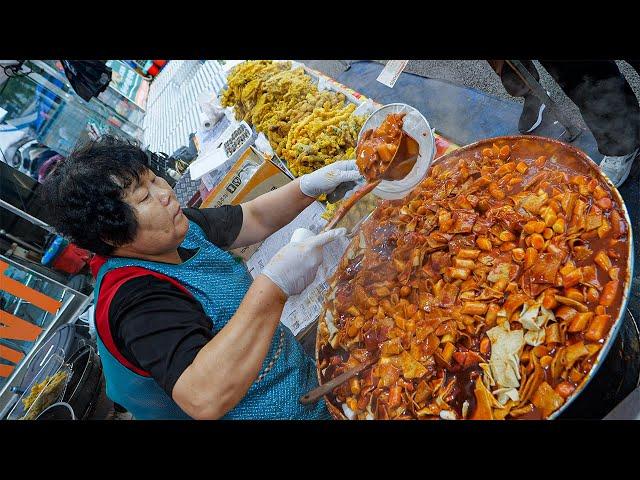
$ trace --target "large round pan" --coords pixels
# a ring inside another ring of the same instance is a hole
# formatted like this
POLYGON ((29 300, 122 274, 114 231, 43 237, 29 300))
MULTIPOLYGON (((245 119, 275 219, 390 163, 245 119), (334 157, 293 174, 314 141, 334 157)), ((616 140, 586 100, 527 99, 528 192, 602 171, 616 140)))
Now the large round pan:
MULTIPOLYGON (((448 153, 436 159, 431 166, 449 161, 472 151, 479 151, 497 142, 512 142, 525 139, 537 143, 555 145, 583 162, 585 169, 582 173, 599 179, 608 185, 613 197, 620 207, 627 225, 628 232, 628 252, 625 275, 622 279, 622 294, 620 307, 603 345, 596 357, 592 368, 582 381, 575 391, 560 408, 550 415, 547 419, 554 419, 561 415, 576 398, 583 392, 597 372, 610 350, 623 322, 631 290, 631 278, 634 266, 633 235, 629 213, 624 201, 617 189, 601 171, 596 163, 582 151, 573 146, 557 140, 538 136, 518 135, 496 137, 479 141, 448 153)), ((335 419, 347 419, 343 411, 329 401, 325 395, 325 401, 330 412, 335 419)), ((318 365, 319 353, 321 346, 320 327, 318 331, 316 342, 316 360, 318 365)), ((345 255, 353 248, 358 237, 355 236, 345 255)), ((318 383, 322 383, 322 376, 319 368, 317 368, 318 383)), ((320 322, 324 322, 324 318, 326 310, 326 305, 320 317, 320 322)), ((333 294, 331 290, 326 293, 329 298, 333 294)))

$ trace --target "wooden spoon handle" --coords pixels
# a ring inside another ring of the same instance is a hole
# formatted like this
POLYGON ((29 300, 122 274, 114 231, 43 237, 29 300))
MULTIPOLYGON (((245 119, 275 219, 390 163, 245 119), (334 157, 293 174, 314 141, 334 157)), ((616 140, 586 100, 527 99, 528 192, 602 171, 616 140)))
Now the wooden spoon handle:
POLYGON ((363 197, 371 191, 379 184, 381 180, 377 180, 377 181, 365 183, 362 187, 357 190, 340 206, 331 219, 321 231, 324 232, 333 229, 336 225, 357 202, 363 197))
POLYGON ((372 359, 371 360, 363 363, 345 372, 326 383, 318 387, 299 398, 299 402, 305 405, 314 403, 320 399, 323 396, 332 391, 332 390, 360 372, 372 364, 376 360, 372 359))

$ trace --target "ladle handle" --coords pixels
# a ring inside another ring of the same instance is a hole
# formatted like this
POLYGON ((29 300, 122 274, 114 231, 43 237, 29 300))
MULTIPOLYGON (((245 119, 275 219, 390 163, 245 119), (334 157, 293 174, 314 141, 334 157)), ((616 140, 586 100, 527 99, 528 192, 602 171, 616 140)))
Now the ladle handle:
POLYGON ((330 193, 326 195, 327 202, 331 203, 335 203, 344 197, 344 195, 356 185, 356 182, 352 181, 348 181, 340 184, 335 188, 335 190, 330 193))
POLYGON ((338 209, 322 230, 324 232, 333 229, 337 224, 355 204, 363 197, 375 188, 380 183, 380 179, 376 181, 366 183, 349 197, 338 209))

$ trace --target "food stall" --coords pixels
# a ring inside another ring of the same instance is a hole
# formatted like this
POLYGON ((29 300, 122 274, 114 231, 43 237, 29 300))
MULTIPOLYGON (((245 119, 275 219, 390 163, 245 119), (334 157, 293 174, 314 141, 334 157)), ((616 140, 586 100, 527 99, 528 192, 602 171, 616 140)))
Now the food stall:
MULTIPOLYGON (((364 196, 340 225, 349 228, 351 240, 325 249, 325 260, 314 282, 300 295, 288 300, 281 320, 317 358, 320 385, 355 367, 365 368, 324 397, 334 418, 602 418, 637 386, 640 358, 638 327, 631 309, 637 307, 637 292, 633 294, 633 224, 622 196, 599 172, 594 162, 582 150, 544 137, 498 136, 460 148, 444 137, 435 123, 433 165, 419 186, 396 197, 380 195, 380 189, 364 196)), ((226 88, 213 92, 210 101, 228 109, 224 131, 199 143, 200 157, 194 164, 203 176, 189 179, 190 185, 183 194, 185 204, 203 207, 240 202, 268 180, 250 181, 259 169, 271 168, 268 189, 337 160, 354 158, 362 125, 382 105, 304 65, 290 62, 248 61, 225 72, 226 88), (258 135, 231 155, 218 152, 242 124, 258 135)), ((325 201, 312 205, 287 227, 248 252, 238 252, 254 276, 299 225, 319 232, 342 202, 325 201)), ((386 89, 385 103, 396 100, 386 89)), ((586 135, 577 144, 585 149, 586 135)))
POLYGON ((362 61, 340 76, 340 83, 297 61, 171 61, 151 84, 143 122, 144 142, 151 150, 171 153, 190 139, 197 148, 197 159, 176 169, 181 176, 173 187, 182 206, 204 208, 244 202, 328 164, 360 155, 363 135, 385 135, 380 126, 390 117, 380 108, 396 105, 407 130, 412 117, 425 128, 412 134, 421 151, 408 176, 415 180, 400 187, 388 179, 365 192, 361 182, 341 197, 319 198, 288 225, 259 244, 233 251, 254 278, 300 226, 318 233, 355 198, 359 199, 337 225, 347 227, 347 237, 324 247, 324 260, 313 282, 299 295, 289 297, 280 320, 316 359, 318 382, 323 385, 345 374, 349 376, 320 398, 335 419, 450 419, 603 418, 639 384, 640 368, 639 300, 633 258, 638 206, 634 192, 614 189, 586 153, 593 154, 586 134, 571 146, 552 139, 562 134, 551 126, 541 137, 512 135, 499 113, 510 108, 461 89, 428 103, 433 83, 400 74, 394 87, 375 85, 380 65, 362 61), (452 111, 443 107, 442 98, 454 98, 452 111))

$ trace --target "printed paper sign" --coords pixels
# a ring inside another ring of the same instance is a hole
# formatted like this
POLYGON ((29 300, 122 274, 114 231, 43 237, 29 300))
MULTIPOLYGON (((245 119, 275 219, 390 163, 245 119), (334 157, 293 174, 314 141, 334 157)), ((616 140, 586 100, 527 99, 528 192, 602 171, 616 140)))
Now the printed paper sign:
MULTIPOLYGON (((296 335, 301 333, 318 318, 322 310, 324 299, 329 286, 327 280, 336 268, 349 243, 347 238, 343 237, 324 246, 323 263, 319 268, 314 280, 300 295, 292 295, 285 304, 280 321, 296 335)), ((315 232, 320 232, 326 223, 326 219, 320 218, 325 209, 319 202, 315 202, 304 210, 290 223, 267 238, 246 263, 248 271, 254 278, 261 273, 264 267, 278 250, 288 243, 295 229, 301 227, 307 228, 315 232)))
POLYGON ((376 80, 381 83, 391 88, 393 88, 394 85, 407 64, 409 60, 389 60, 384 68, 377 78, 376 80))
POLYGON ((192 163, 189 167, 190 175, 193 180, 197 180, 204 175, 223 164, 227 159, 225 152, 221 149, 212 149, 199 156, 197 160, 192 163))

